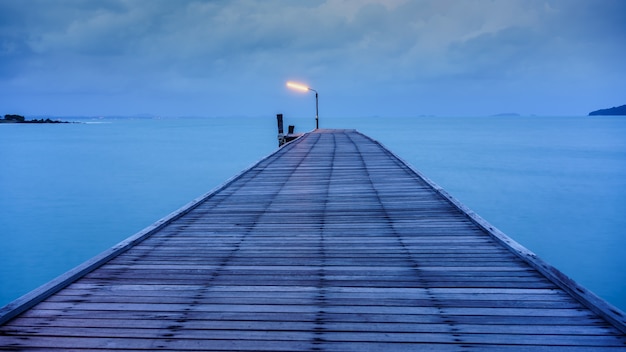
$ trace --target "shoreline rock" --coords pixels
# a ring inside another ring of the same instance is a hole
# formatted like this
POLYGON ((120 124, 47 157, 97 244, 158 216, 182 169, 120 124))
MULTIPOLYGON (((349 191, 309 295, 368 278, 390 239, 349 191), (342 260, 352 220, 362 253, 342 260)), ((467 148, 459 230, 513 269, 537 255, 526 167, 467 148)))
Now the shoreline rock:
POLYGON ((24 116, 12 114, 8 114, 4 116, 4 119, 0 119, 0 123, 18 123, 22 124, 23 123, 46 124, 51 123, 55 124, 60 123, 71 123, 67 121, 53 120, 49 118, 43 119, 44 118, 38 119, 26 120, 24 116))

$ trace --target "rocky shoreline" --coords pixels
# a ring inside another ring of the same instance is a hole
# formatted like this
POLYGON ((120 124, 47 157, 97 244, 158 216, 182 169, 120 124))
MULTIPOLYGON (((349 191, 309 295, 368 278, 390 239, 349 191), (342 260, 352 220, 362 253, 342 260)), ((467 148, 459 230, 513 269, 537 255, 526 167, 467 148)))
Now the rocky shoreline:
POLYGON ((53 120, 49 119, 51 118, 42 119, 38 119, 26 120, 24 116, 12 114, 6 114, 8 115, 4 115, 4 119, 0 119, 0 123, 27 123, 44 124, 51 123, 55 124, 62 123, 71 123, 67 121, 53 120))

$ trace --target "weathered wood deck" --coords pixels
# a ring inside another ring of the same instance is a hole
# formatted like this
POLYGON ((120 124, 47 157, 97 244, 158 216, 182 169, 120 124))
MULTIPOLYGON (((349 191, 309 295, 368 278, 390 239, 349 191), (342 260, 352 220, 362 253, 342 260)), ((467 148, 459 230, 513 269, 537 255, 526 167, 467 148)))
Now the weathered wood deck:
POLYGON ((4 308, 0 322, 0 350, 189 350, 236 351, 243 350, 380 351, 573 350, 623 350, 626 346, 623 314, 568 279, 466 209, 379 144, 352 130, 318 130, 290 143, 206 196, 71 272, 4 308))

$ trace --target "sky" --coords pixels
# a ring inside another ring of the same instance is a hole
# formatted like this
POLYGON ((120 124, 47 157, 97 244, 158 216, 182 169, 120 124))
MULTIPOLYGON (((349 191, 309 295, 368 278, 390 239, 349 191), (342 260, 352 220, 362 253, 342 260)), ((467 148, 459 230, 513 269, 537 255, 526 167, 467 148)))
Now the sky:
POLYGON ((315 94, 289 90, 284 84, 289 80, 303 82, 319 92, 319 117, 473 116, 512 113, 527 115, 584 115, 593 110, 626 104, 626 0, 300 0, 226 1, 194 0, 0 0, 0 114, 19 114, 27 116, 229 116, 273 116, 277 113, 300 117, 315 116, 315 94))

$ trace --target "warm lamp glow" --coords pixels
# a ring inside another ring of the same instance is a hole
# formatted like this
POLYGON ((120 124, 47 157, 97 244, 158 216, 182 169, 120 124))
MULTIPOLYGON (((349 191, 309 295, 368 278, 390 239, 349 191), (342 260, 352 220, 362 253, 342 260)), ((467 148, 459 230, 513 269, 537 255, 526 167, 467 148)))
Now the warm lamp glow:
POLYGON ((302 84, 297 83, 293 82, 287 82, 287 86, 291 88, 303 91, 307 91, 311 89, 310 88, 302 84))
POLYGON ((289 81, 286 83, 287 87, 306 92, 306 91, 310 91, 315 92, 316 110, 316 129, 320 128, 319 127, 318 105, 318 92, 314 89, 302 84, 289 81))

